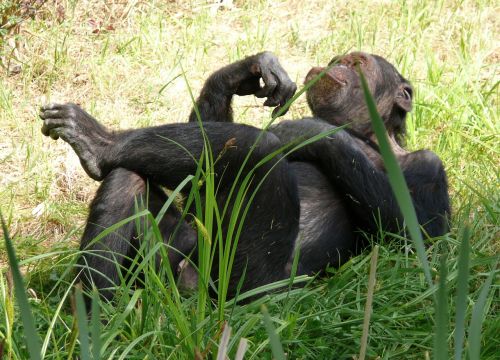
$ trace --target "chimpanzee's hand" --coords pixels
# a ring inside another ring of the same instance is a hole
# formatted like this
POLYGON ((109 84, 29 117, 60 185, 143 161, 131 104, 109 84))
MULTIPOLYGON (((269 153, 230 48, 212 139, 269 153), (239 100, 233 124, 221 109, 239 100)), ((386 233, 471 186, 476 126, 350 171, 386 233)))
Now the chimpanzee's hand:
POLYGON ((276 107, 273 111, 273 116, 284 106, 287 101, 291 99, 297 89, 296 84, 292 82, 285 70, 281 66, 276 56, 270 52, 263 52, 249 57, 243 60, 248 66, 248 70, 252 76, 240 83, 236 92, 237 95, 248 95, 253 94, 257 97, 261 98, 266 97, 266 100, 263 106, 276 107), (260 79, 262 79, 264 86, 261 86, 260 79))
POLYGON ((113 136, 90 115, 77 105, 69 103, 67 104, 50 104, 41 107, 39 116, 43 121, 42 132, 45 136, 49 136, 53 139, 61 138, 71 146, 79 157, 82 165, 87 174, 92 178, 96 180, 102 180, 104 175, 100 165, 107 145, 111 144, 113 140, 113 136))

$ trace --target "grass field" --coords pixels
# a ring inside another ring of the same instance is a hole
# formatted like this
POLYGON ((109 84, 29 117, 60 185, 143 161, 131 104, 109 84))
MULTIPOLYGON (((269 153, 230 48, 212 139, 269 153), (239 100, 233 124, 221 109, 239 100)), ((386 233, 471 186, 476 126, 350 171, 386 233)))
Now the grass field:
MULTIPOLYGON (((434 296, 444 287, 429 287, 409 241, 387 242, 380 245, 366 358, 395 359, 449 358, 436 351, 435 337, 443 341, 440 347, 456 358, 479 359, 470 344, 480 340, 480 359, 498 359, 500 346, 500 311, 497 261, 500 248, 499 205, 500 133, 499 106, 500 17, 496 1, 330 1, 326 0, 234 1, 234 7, 218 8, 204 1, 62 1, 50 1, 1 40, 3 68, 0 72, 0 205, 29 289, 28 296, 45 359, 64 359, 74 356, 86 346, 74 318, 70 298, 71 269, 89 205, 98 184, 86 176, 71 148, 61 141, 54 142, 42 136, 37 107, 48 102, 77 102, 108 126, 121 129, 187 121, 192 105, 189 87, 196 96, 208 74, 223 65, 262 50, 273 51, 300 88, 310 66, 325 64, 335 55, 358 49, 384 56, 415 86, 415 107, 408 120, 407 147, 412 150, 426 148, 438 153, 448 172, 453 210, 451 235, 430 241, 427 252, 433 278, 445 274, 447 291, 440 295, 440 307, 435 305, 434 296), (459 261, 460 245, 467 228, 471 229, 468 292, 464 302, 466 338, 463 352, 454 354, 460 324, 456 296, 460 291, 459 261), (493 284, 481 299, 481 289, 492 273, 493 284), (474 317, 483 321, 479 331, 474 325, 474 317), (16 40, 17 52, 11 52, 12 40, 16 40)), ((100 357, 119 359, 163 359, 214 358, 221 347, 222 319, 233 328, 227 349, 232 360, 243 337, 248 343, 245 359, 279 359, 279 346, 290 359, 349 359, 360 353, 371 253, 365 252, 325 278, 311 281, 306 287, 263 298, 247 305, 218 304, 207 299, 200 304, 199 294, 177 299, 171 286, 151 280, 145 288, 124 293, 118 306, 101 305, 106 324, 94 323, 100 335, 100 357)), ((0 359, 29 359, 20 314, 13 306, 4 241, 0 243, 0 359)), ((258 98, 235 98, 235 121, 260 127, 271 119, 270 111, 258 98)), ((299 97, 285 117, 292 120, 310 114, 304 97, 299 97)))

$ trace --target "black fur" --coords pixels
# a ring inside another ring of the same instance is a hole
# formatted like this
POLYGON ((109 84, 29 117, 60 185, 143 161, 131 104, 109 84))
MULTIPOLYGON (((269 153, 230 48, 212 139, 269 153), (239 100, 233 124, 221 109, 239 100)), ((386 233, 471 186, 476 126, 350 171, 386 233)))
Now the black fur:
MULTIPOLYGON (((450 212, 446 175, 440 159, 432 152, 425 150, 409 153, 400 146, 405 130, 406 113, 411 109, 412 86, 383 58, 373 55, 357 53, 335 58, 330 69, 313 68, 306 78, 308 82, 324 70, 327 74, 309 89, 307 96, 314 118, 282 122, 265 132, 250 126, 232 123, 231 102, 233 95, 254 95, 267 98, 265 105, 280 108, 293 96, 296 88, 273 54, 267 52, 251 56, 221 69, 208 78, 187 124, 174 124, 114 133, 105 129, 91 116, 74 104, 50 105, 42 108, 43 133, 55 139, 59 137, 70 144, 79 156, 86 172, 93 178, 103 182, 92 204, 81 247, 94 252, 84 254, 80 262, 84 267, 82 281, 87 288, 92 279, 103 296, 110 299, 114 293, 109 288, 118 281, 118 265, 127 267, 127 258, 133 256, 139 236, 132 225, 127 225, 95 243, 91 242, 101 231, 133 213, 135 199, 146 197, 146 188, 149 181, 149 206, 153 213, 157 212, 167 198, 158 185, 174 188, 187 176, 194 173, 203 148, 203 139, 197 120, 202 121, 215 158, 220 157, 214 168, 218 185, 217 200, 220 205, 224 204, 241 164, 259 135, 263 137, 252 153, 242 175, 248 174, 264 157, 282 146, 348 124, 349 130, 341 130, 316 142, 301 148, 284 159, 280 155, 255 170, 249 195, 259 181, 263 183, 252 203, 241 235, 231 276, 229 296, 233 296, 245 266, 247 273, 242 291, 289 276, 294 246, 300 245, 299 272, 309 274, 319 272, 328 265, 339 266, 367 245, 359 231, 375 234, 381 226, 384 231, 398 232, 402 229, 403 219, 384 170, 359 83, 358 71, 363 71, 376 101, 411 192, 419 220, 425 233, 432 237, 444 234, 448 229, 447 219, 450 212), (259 82, 261 77, 265 85, 261 88, 259 82)), ((195 249, 196 234, 188 224, 184 223, 170 244, 186 255, 195 249)), ((172 209, 162 221, 162 231, 167 242, 180 218, 180 214, 172 209)), ((175 268, 183 257, 172 255, 171 263, 175 268)), ((218 266, 216 262, 211 276, 217 277, 218 266)), ((227 219, 223 226, 224 233, 228 227, 227 219)))

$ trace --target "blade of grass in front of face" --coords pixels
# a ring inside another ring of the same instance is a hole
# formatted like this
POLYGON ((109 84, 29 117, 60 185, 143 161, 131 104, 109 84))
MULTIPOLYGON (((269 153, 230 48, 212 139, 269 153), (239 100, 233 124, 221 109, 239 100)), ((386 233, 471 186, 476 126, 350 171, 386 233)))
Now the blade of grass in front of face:
POLYGON ((269 339, 269 341, 274 359, 279 360, 284 360, 286 359, 281 342, 275 328, 272 323, 272 320, 267 309, 265 305, 262 305, 261 310, 263 317, 264 323, 269 339))
POLYGON ((75 297, 76 311, 76 315, 77 319, 80 349, 79 355, 82 360, 90 360, 90 351, 89 334, 87 318, 86 307, 83 298, 82 291, 80 286, 76 286, 74 295, 75 297))
POLYGON ((498 271, 497 267, 498 261, 493 264, 494 265, 481 289, 480 293, 476 302, 474 305, 468 333, 469 352, 469 356, 470 360, 480 360, 481 336, 481 331, 482 325, 484 318, 484 311, 486 306, 487 296, 489 291, 492 284, 493 279, 498 271))
POLYGON ((471 231, 469 226, 466 226, 462 233, 462 241, 459 250, 458 264, 457 289, 455 304, 456 309, 454 339, 454 352, 455 360, 459 360, 462 359, 462 355, 465 331, 465 322, 467 306, 469 271, 469 265, 470 249, 469 242, 471 231))
MULTIPOLYGON (((311 87, 319 81, 330 69, 338 64, 338 61, 334 61, 326 67, 324 69, 308 82, 297 92, 275 113, 273 112, 271 117, 271 121, 265 125, 263 129, 266 130, 273 124, 276 119, 283 115, 296 100, 311 87)), ((343 54, 338 54, 341 55, 343 54)))
POLYGON ((449 323, 448 304, 447 279, 447 254, 443 254, 440 259, 439 280, 439 285, 436 297, 435 316, 435 322, 436 326, 434 338, 434 360, 448 360, 448 343, 447 343, 449 323))
POLYGON ((401 211, 404 217, 407 227, 412 239, 422 266, 425 277, 429 286, 432 287, 433 283, 429 264, 427 260, 425 248, 420 228, 415 210, 403 173, 391 148, 389 143, 384 124, 377 110, 376 105, 368 87, 366 80, 361 71, 359 71, 361 82, 374 131, 376 135, 385 167, 387 171, 388 178, 401 211))
POLYGON ((25 340, 31 359, 36 360, 40 359, 41 351, 41 344, 40 339, 36 330, 33 317, 26 293, 23 279, 18 266, 18 263, 13 245, 6 225, 0 210, 0 219, 3 232, 10 267, 12 274, 14 285, 15 294, 19 307, 24 330, 25 340))

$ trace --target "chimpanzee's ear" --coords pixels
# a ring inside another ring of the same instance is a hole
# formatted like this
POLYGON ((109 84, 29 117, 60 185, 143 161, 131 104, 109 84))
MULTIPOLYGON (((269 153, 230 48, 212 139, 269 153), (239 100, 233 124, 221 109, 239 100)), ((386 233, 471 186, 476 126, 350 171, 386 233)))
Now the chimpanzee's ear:
POLYGON ((413 91, 412 87, 408 84, 401 84, 397 90, 397 92, 395 98, 395 103, 403 110, 409 113, 412 109, 412 103, 413 91))

